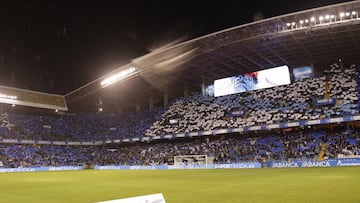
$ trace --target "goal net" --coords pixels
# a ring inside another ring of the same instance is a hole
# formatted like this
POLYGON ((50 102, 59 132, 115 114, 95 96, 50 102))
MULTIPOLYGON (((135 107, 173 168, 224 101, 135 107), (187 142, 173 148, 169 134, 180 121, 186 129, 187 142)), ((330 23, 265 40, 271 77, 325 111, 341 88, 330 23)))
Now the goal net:
POLYGON ((174 156, 174 164, 175 166, 184 165, 203 165, 212 164, 212 159, 205 155, 182 155, 180 156, 174 156))

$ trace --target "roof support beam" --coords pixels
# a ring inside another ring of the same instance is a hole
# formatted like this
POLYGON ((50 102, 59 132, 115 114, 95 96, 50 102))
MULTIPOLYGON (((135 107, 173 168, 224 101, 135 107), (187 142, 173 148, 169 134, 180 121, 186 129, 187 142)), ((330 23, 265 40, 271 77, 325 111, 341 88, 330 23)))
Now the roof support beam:
POLYGON ((245 46, 245 42, 243 46, 244 47, 249 51, 258 56, 264 60, 266 61, 273 66, 276 66, 276 64, 275 64, 271 61, 265 57, 261 54, 255 51, 254 51, 251 49, 246 45, 245 46))
POLYGON ((262 44, 262 46, 278 58, 285 64, 289 64, 289 62, 282 57, 277 53, 269 47, 264 44, 262 44))
POLYGON ((260 64, 248 57, 236 51, 231 48, 232 52, 233 51, 242 57, 246 59, 262 69, 266 69, 265 68, 264 66, 260 64))

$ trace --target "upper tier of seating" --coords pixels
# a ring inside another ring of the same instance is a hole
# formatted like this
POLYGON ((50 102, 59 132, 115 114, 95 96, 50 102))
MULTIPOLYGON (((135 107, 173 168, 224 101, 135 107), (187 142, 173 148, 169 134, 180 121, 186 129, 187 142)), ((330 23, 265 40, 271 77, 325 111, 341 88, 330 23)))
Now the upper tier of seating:
POLYGON ((154 108, 151 110, 146 109, 138 112, 122 113, 82 113, 74 115, 41 115, 19 114, 10 114, 0 111, 0 138, 14 139, 35 140, 64 141, 87 141, 100 140, 117 139, 133 137, 141 137, 147 128, 148 129, 154 121, 158 119, 163 111, 163 108, 154 108))
POLYGON ((172 105, 167 110, 162 116, 160 120, 156 121, 151 128, 146 131, 145 135, 148 136, 209 130, 218 129, 233 128, 293 121, 316 119, 346 115, 354 115, 359 113, 358 106, 358 85, 356 81, 356 69, 353 67, 343 71, 333 68, 329 71, 328 75, 318 78, 312 78, 300 80, 288 85, 280 86, 248 92, 218 97, 203 96, 199 94, 195 94, 187 98, 180 98, 172 105), (332 105, 316 106, 314 103, 316 99, 320 99, 326 97, 336 99, 336 104, 332 105), (237 116, 230 116, 233 111, 242 111, 243 113, 237 116))
POLYGON ((332 67, 324 76, 317 78, 310 78, 297 81, 287 85, 219 97, 204 96, 196 93, 186 98, 180 98, 173 102, 166 109, 157 107, 151 110, 144 109, 138 112, 126 113, 81 113, 74 115, 37 115, 10 113, 0 110, 0 138, 34 140, 65 141, 86 141, 120 139, 127 138, 170 134, 242 127, 302 120, 316 119, 359 114, 358 106, 359 90, 357 81, 358 77, 355 67, 351 67, 342 71, 337 67, 332 67), (334 105, 314 105, 315 100, 329 97, 337 101, 334 105))

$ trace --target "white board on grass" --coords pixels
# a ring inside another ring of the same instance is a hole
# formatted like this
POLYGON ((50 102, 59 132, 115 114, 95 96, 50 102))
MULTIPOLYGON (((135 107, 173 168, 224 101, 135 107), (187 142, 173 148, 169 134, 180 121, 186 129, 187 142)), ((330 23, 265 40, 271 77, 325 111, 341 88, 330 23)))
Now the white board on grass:
POLYGON ((99 203, 166 203, 164 198, 162 194, 163 193, 156 193, 158 194, 154 194, 141 196, 132 197, 128 198, 120 199, 106 201, 96 202, 99 203))

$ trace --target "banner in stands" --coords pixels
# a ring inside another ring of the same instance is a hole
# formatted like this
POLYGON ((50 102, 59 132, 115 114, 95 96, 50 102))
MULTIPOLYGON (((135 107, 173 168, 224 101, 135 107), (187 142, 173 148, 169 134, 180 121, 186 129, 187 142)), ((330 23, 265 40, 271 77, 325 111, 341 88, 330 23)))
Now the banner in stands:
POLYGON ((168 122, 170 125, 174 125, 178 124, 179 119, 177 118, 170 118, 169 120, 168 118, 168 122))
POLYGON ((272 161, 266 163, 267 167, 274 168, 291 168, 310 167, 327 167, 346 166, 360 166, 360 158, 347 158, 345 159, 331 159, 320 161, 309 160, 303 161, 272 161))
POLYGON ((211 85, 207 85, 205 86, 205 90, 204 94, 207 96, 214 96, 214 86, 212 83, 211 85))
POLYGON ((314 105, 316 106, 325 105, 335 105, 336 103, 336 99, 332 98, 326 98, 322 99, 318 99, 314 101, 314 105))
POLYGON ((246 114, 246 109, 243 107, 235 107, 231 108, 231 109, 228 114, 228 116, 233 117, 240 117, 244 116, 245 112, 246 114))
POLYGON ((306 78, 311 78, 313 73, 312 71, 312 67, 310 66, 304 66, 302 67, 294 68, 293 71, 293 76, 295 81, 306 78))
POLYGON ((289 70, 288 66, 282 66, 278 67, 264 70, 231 77, 220 79, 214 81, 214 95, 215 97, 238 93, 255 90, 273 87, 282 85, 286 85, 291 83, 290 77, 289 70))

